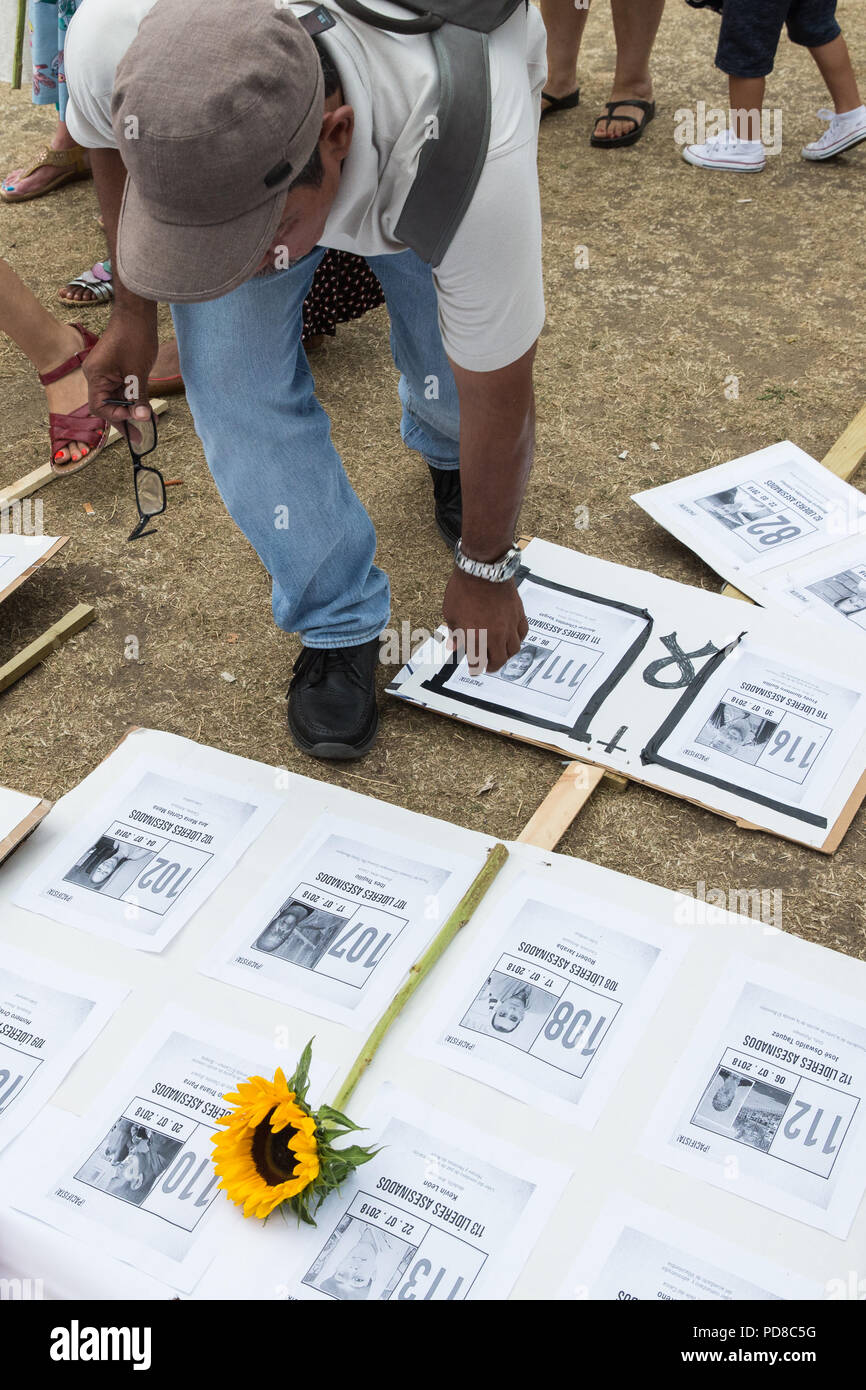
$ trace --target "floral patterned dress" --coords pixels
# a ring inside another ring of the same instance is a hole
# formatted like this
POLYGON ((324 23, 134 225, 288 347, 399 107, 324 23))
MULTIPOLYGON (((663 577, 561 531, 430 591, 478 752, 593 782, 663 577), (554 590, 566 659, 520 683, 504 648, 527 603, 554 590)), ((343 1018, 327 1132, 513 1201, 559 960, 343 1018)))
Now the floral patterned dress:
POLYGON ((57 108, 60 119, 64 118, 67 99, 67 92, 63 67, 63 50, 66 30, 81 0, 30 0, 29 24, 33 74, 33 102, 37 105, 53 105, 57 108))

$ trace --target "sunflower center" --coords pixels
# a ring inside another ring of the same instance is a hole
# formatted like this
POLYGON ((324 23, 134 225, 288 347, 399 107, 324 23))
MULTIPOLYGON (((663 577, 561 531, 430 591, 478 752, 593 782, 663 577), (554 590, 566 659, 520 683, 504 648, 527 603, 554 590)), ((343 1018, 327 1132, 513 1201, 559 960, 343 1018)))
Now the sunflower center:
POLYGON ((297 1163, 297 1157, 289 1147, 289 1142, 299 1132, 290 1124, 275 1134, 270 1127, 270 1121, 276 1107, 255 1127, 252 1144, 252 1157, 257 1170, 262 1179, 271 1186, 277 1186, 292 1177, 297 1163))

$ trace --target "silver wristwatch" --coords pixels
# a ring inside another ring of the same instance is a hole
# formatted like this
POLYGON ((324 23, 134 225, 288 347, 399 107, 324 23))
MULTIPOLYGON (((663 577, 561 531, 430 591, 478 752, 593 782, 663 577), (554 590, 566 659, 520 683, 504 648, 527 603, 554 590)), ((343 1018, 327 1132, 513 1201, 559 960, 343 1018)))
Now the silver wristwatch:
POLYGON ((470 575, 494 583, 502 583, 512 579, 522 563, 522 551, 517 547, 512 545, 499 560, 489 563, 473 560, 465 555, 462 549, 462 543, 459 539, 455 548, 454 557, 457 568, 470 575))

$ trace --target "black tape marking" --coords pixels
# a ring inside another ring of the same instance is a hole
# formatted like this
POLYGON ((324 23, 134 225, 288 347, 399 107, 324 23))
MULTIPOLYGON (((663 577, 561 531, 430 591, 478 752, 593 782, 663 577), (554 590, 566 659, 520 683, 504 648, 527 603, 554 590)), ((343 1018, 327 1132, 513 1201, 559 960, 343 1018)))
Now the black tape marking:
POLYGON ((827 818, 774 799, 758 792, 749 790, 687 764, 680 763, 661 755, 658 750, 682 720, 691 705, 713 674, 747 635, 744 631, 711 659, 688 687, 640 754, 642 764, 656 765, 681 774, 691 779, 701 781, 794 819, 824 829, 828 828, 827 818))
POLYGON ((670 655, 652 662, 643 671, 643 681, 654 688, 665 690, 673 690, 686 687, 692 684, 697 677, 692 659, 718 654, 719 649, 709 640, 702 648, 688 653, 683 651, 677 640, 677 632, 671 633, 660 637, 660 641, 667 649, 670 655), (664 668, 673 663, 680 668, 680 679, 673 681, 662 681, 656 678, 664 668))
POLYGON ((535 585, 624 612, 643 619, 645 626, 618 664, 583 708, 574 724, 565 724, 539 716, 522 713, 513 707, 492 702, 461 692, 444 688, 461 661, 459 653, 453 652, 435 675, 422 683, 422 688, 441 694, 450 699, 493 713, 515 718, 528 725, 566 734, 577 741, 591 743, 589 728, 592 720, 608 696, 634 664, 650 637, 653 626, 653 619, 647 610, 575 589, 537 576, 524 566, 520 566, 515 577, 518 589, 526 580, 535 585))

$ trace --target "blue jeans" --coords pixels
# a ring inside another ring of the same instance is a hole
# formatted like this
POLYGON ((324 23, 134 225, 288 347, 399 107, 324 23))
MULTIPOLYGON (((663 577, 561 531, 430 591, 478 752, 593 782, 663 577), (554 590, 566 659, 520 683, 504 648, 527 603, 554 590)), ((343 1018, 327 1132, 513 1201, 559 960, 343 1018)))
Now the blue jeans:
MULTIPOLYGON (((387 577, 373 562, 377 542, 373 524, 349 481, 331 440, 329 418, 316 398, 313 379, 301 341, 302 306, 324 249, 317 248, 290 269, 254 278, 226 296, 210 302, 172 305, 187 398, 212 476, 231 515, 255 549, 272 578, 272 609, 277 626, 300 634, 305 646, 323 648, 359 644, 380 634, 390 619, 390 590, 387 577)), ((382 286, 391 319, 391 350, 400 375, 403 441, 437 468, 459 467, 459 415, 456 388, 439 332, 437 300, 430 269, 413 251, 367 258, 382 286)))

